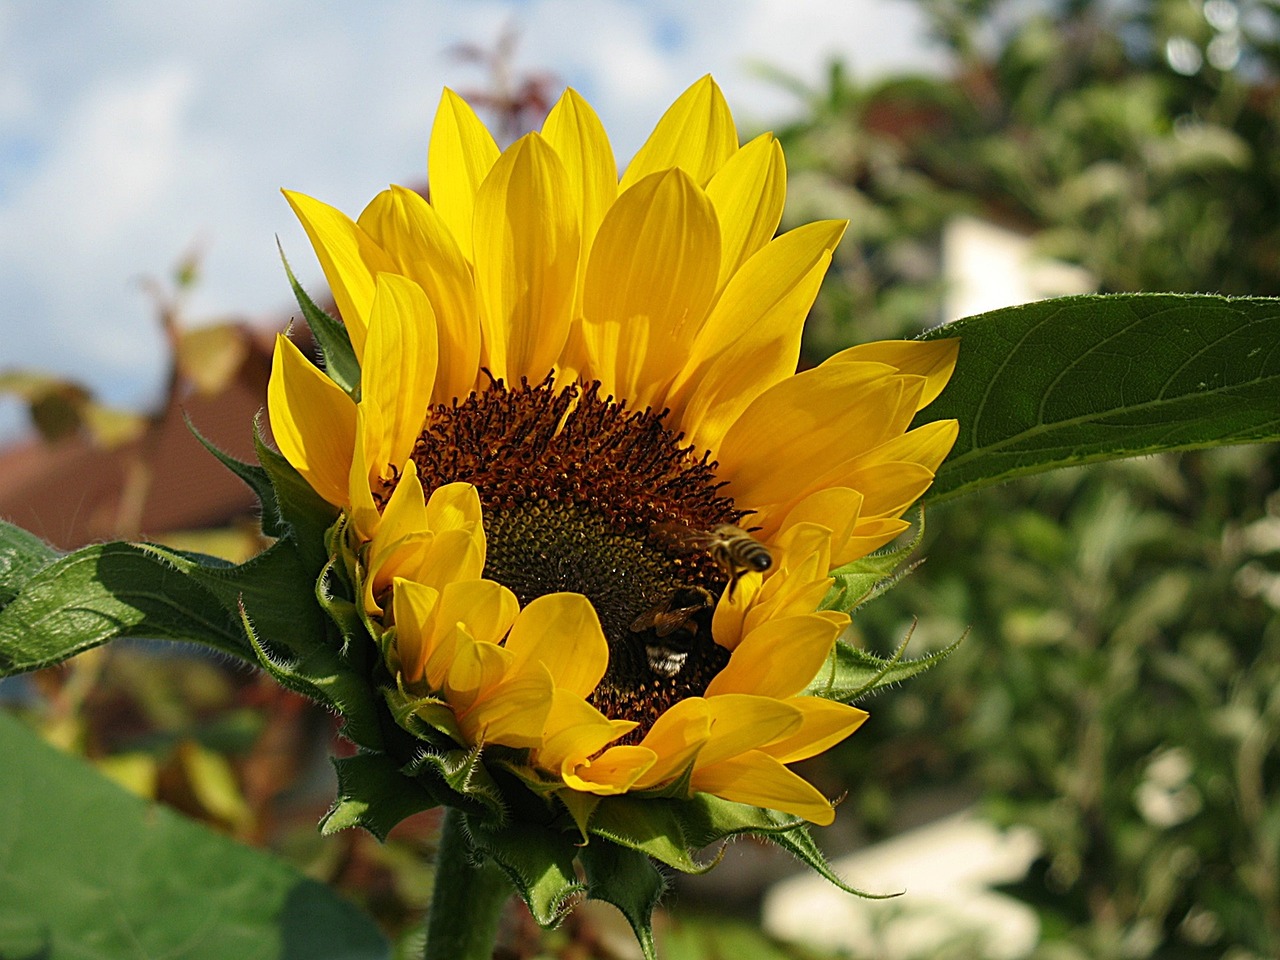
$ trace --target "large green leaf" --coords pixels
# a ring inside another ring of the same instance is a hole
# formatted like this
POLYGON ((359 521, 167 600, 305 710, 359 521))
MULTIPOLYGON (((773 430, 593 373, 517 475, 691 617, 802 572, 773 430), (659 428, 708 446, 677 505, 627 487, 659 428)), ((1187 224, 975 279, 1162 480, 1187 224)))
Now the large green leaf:
POLYGON ((14 674, 47 666, 113 639, 131 637, 180 640, 203 643, 245 659, 256 659, 238 623, 221 602, 184 572, 175 554, 145 545, 110 543, 85 548, 46 564, 25 580, 14 598, 0 610, 0 675, 14 674))
POLYGON ((15 598, 24 586, 38 571, 56 560, 59 555, 36 536, 14 525, 0 521, 0 610, 15 598))
POLYGON ((0 958, 39 957, 48 960, 160 960, 224 960, 227 956, 248 960, 374 960, 389 956, 388 944, 365 915, 329 890, 269 855, 242 846, 168 810, 133 797, 83 764, 41 743, 15 720, 0 714, 0 752, 6 769, 0 784, 0 920, 0 958))
POLYGON ((948 324, 924 335, 929 339, 960 337, 961 347, 955 374, 941 396, 917 417, 917 424, 947 418, 959 419, 959 438, 926 497, 936 502, 1014 477, 1060 467, 1164 451, 1237 443, 1280 440, 1280 300, 1158 294, 1066 297, 1000 310, 948 324))

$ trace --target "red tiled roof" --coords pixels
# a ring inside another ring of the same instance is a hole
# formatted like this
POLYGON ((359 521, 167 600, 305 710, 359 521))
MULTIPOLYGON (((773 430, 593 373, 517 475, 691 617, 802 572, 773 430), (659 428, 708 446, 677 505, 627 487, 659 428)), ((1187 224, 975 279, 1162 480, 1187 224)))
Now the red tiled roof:
POLYGON ((70 549, 95 541, 124 538, 144 539, 168 532, 222 526, 253 513, 257 501, 247 486, 206 451, 184 423, 183 411, 206 439, 238 459, 256 462, 252 441, 253 417, 264 408, 271 349, 254 335, 247 358, 225 388, 209 397, 193 393, 178 398, 148 426, 140 438, 114 449, 103 448, 87 436, 79 435, 52 443, 37 439, 20 443, 0 452, 0 517, 37 534, 59 549, 70 549))

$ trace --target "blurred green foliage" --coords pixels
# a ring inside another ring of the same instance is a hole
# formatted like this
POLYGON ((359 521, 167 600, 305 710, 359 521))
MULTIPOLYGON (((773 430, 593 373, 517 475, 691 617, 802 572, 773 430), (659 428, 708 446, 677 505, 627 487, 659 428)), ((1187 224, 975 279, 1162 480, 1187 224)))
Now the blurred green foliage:
MULTIPOLYGON (((1041 837, 1045 854, 1014 893, 1038 909, 1042 923, 1041 958, 1268 957, 1280 956, 1280 493, 1280 450, 1254 446, 1111 464, 1020 481, 932 511, 925 565, 903 585, 861 611, 854 623, 873 650, 888 651, 919 618, 910 651, 917 656, 972 632, 946 664, 868 703, 873 720, 837 754, 853 791, 847 805, 873 834, 899 826, 898 812, 913 793, 934 785, 964 797, 976 793, 996 821, 1031 825, 1041 837)), ((954 73, 937 77, 896 77, 864 86, 833 65, 825 90, 803 90, 805 116, 779 132, 788 157, 793 221, 844 214, 854 221, 815 312, 806 348, 815 359, 856 341, 912 334, 943 319, 940 233, 956 213, 976 214, 1027 234, 1039 251, 1087 267, 1104 291, 1159 290, 1280 295, 1280 91, 1280 18, 1272 5, 1226 0, 1036 5, 1032 14, 1012 3, 921 0, 936 33, 953 54, 954 73)))

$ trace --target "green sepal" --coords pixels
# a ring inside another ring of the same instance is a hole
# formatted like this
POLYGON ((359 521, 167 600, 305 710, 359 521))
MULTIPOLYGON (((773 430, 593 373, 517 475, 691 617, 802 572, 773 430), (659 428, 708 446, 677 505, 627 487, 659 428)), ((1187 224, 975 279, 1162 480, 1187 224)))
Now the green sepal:
POLYGON ((559 923, 572 907, 575 897, 586 889, 577 877, 573 862, 579 852, 571 834, 535 823, 522 821, 499 827, 488 821, 467 816, 468 835, 473 849, 499 866, 508 877, 538 923, 545 928, 559 923))
POLYGON ((320 571, 315 583, 315 597, 320 608, 337 629, 342 638, 344 650, 351 649, 353 642, 370 641, 367 621, 361 614, 360 607, 345 594, 334 590, 331 585, 336 581, 345 589, 349 590, 340 557, 333 555, 320 571))
POLYGON ((382 693, 391 716, 396 724, 415 738, 428 744, 437 751, 447 752, 454 749, 465 739, 457 725, 453 711, 447 702, 439 697, 415 695, 405 690, 397 678, 397 686, 384 688, 382 693))
POLYGON ((353 756, 332 759, 339 780, 337 800, 320 822, 321 834, 327 835, 355 826, 362 827, 384 842, 391 829, 405 818, 438 805, 437 799, 419 780, 404 775, 397 764, 387 755, 379 753, 360 753, 353 756))
POLYGON ((910 541, 900 547, 892 549, 885 548, 832 570, 830 574, 834 582, 819 608, 850 613, 863 604, 885 593, 913 571, 921 561, 909 564, 908 560, 922 542, 925 528, 923 507, 917 506, 916 530, 910 541))
POLYGON ((557 798, 569 815, 578 831, 581 842, 586 844, 589 840, 588 831, 588 825, 597 809, 605 799, 597 795, 574 790, 562 789, 555 794, 557 798))
POLYGON ((220 449, 201 434, 184 410, 183 416, 187 429, 203 447, 228 469, 245 482, 254 492, 261 504, 261 528, 265 536, 275 538, 283 536, 287 529, 281 519, 274 488, 270 477, 260 465, 241 461, 220 449))
POLYGON ((591 835, 643 854, 686 874, 699 874, 707 872, 719 862, 719 856, 703 864, 697 861, 692 854, 707 843, 695 843, 690 837, 690 826, 700 838, 704 832, 701 828, 705 821, 696 796, 690 800, 634 799, 625 796, 604 798, 590 819, 588 828, 591 835))
POLYGON ((58 559, 59 553, 34 535, 19 527, 0 520, 0 609, 2 609, 21 592, 24 585, 41 570, 58 559))
POLYGON ((900 895, 902 891, 880 894, 870 893, 850 885, 836 874, 810 835, 806 825, 775 811, 763 811, 777 821, 779 829, 767 833, 767 839, 788 851, 825 879, 846 893, 866 899, 889 899, 900 895))
POLYGON ((443 751, 423 750, 403 768, 406 774, 426 779, 429 787, 441 801, 464 811, 468 816, 468 822, 486 822, 496 830, 508 825, 509 818, 502 792, 483 763, 481 747, 477 746, 469 750, 457 749, 443 751))
POLYGON ((589 898, 611 903, 621 911, 630 924, 638 940, 646 960, 656 960, 652 923, 653 912, 667 885, 665 879, 647 856, 637 851, 599 839, 580 849, 578 856, 584 870, 589 898))
POLYGON ((384 743, 377 713, 378 708, 374 694, 364 676, 318 636, 309 646, 282 654, 260 636, 248 611, 242 609, 242 629, 252 645, 257 662, 281 685, 317 702, 343 717, 343 734, 357 744, 371 750, 381 749, 384 743))
POLYGON ((348 332, 343 324, 319 307, 309 296, 293 274, 282 247, 277 238, 277 244, 286 275, 302 313, 315 338, 324 359, 324 369, 330 379, 354 399, 358 399, 361 372, 348 332))
POLYGON ((271 480, 280 521, 292 530, 300 555, 309 569, 319 571, 331 556, 326 548, 326 534, 339 515, 338 509, 320 497, 297 471, 280 453, 267 446, 261 434, 261 423, 256 421, 254 431, 255 449, 261 465, 271 480))
POLYGON ((802 694, 850 703, 868 695, 882 687, 898 683, 935 666, 957 649, 967 633, 946 647, 923 657, 908 660, 902 658, 911 636, 909 632, 890 658, 882 658, 838 640, 828 662, 802 694))

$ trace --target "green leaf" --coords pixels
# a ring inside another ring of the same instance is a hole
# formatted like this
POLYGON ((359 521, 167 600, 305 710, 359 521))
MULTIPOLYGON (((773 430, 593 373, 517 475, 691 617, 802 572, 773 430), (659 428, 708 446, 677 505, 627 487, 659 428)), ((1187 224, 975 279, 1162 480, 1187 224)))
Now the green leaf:
POLYGON ((332 380, 352 397, 357 399, 361 373, 348 333, 343 324, 323 310, 313 301, 296 279, 285 256, 282 246, 277 241, 282 263, 298 304, 319 346, 325 362, 325 371, 332 380))
POLYGON ((917 417, 916 424, 950 418, 960 421, 959 438, 925 497, 936 503, 1001 481, 1054 468, 1165 451, 1227 444, 1280 440, 1280 300, 1156 294, 1068 297, 1000 310, 944 325, 924 335, 930 339, 960 337, 961 345, 956 371, 940 397, 917 417))
POLYGON ((140 637, 198 642, 251 661, 257 658, 237 622, 220 601, 181 568, 185 562, 176 554, 146 545, 107 543, 84 548, 47 564, 27 578, 20 591, 0 612, 0 675, 15 674, 48 666, 108 641, 123 637, 140 637))
POLYGON ((636 935, 646 960, 656 960, 651 916, 666 887, 665 880, 646 855, 597 838, 579 851, 579 859, 583 866, 586 879, 588 897, 613 904, 623 913, 636 935))
POLYGON ((319 960, 378 960, 389 956, 389 946, 370 920, 348 902, 269 855, 242 846, 172 812, 129 795, 79 761, 41 743, 15 720, 0 714, 0 756, 5 757, 5 773, 0 782, 0 890, 0 956, 76 960, 89 957, 105 960, 222 960, 227 957, 280 960, 304 957, 319 960))
POLYGON ((0 521, 0 610, 17 596, 24 584, 39 571, 57 559, 58 553, 34 535, 10 523, 0 521))
POLYGON ((383 842, 393 827, 406 818, 437 805, 435 799, 414 779, 403 774, 396 763, 383 753, 362 753, 354 756, 333 759, 339 782, 337 801, 321 821, 321 833, 328 835, 353 826, 362 826, 383 842))

